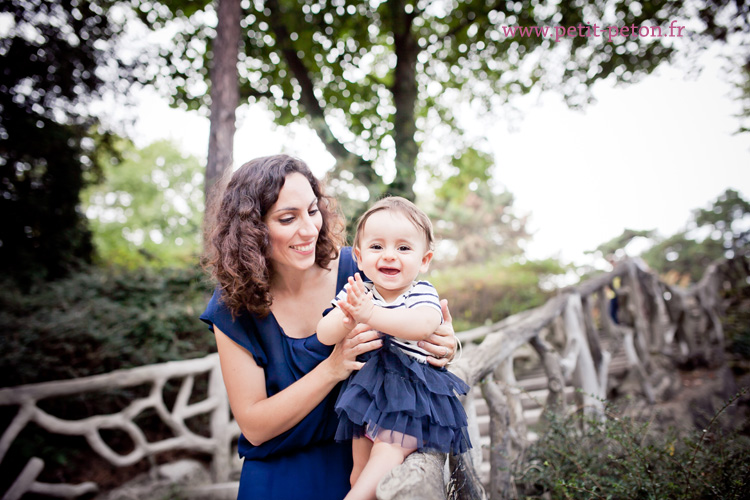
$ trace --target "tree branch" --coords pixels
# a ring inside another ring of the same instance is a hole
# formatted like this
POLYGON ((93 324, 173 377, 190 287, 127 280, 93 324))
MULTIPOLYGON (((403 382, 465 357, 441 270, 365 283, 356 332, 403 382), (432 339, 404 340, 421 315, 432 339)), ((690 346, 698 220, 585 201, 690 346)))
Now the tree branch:
POLYGON ((265 5, 270 11, 270 21, 277 44, 285 61, 301 88, 301 104, 305 109, 310 120, 310 124, 327 149, 334 157, 338 163, 343 165, 354 174, 356 178, 366 185, 377 183, 378 177, 370 163, 363 160, 358 156, 346 149, 344 145, 337 139, 326 122, 325 112, 314 93, 315 85, 309 71, 294 46, 282 14, 282 10, 278 0, 266 0, 265 5))

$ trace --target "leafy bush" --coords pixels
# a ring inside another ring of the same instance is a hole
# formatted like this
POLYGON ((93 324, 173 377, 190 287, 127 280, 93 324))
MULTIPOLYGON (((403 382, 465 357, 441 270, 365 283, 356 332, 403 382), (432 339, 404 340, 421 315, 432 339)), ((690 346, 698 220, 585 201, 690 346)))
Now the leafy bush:
POLYGON ((7 282, 0 286, 0 327, 3 331, 0 359, 0 384, 7 386, 78 377, 160 362, 203 356, 215 350, 213 337, 198 318, 210 296, 210 288, 199 268, 153 270, 145 269, 118 272, 92 269, 73 275, 66 279, 38 285, 28 293, 24 293, 12 283, 7 282))
POLYGON ((547 432, 529 450, 525 473, 520 475, 521 488, 525 494, 522 498, 578 499, 679 499, 686 500, 712 498, 727 500, 745 498, 750 485, 750 439, 735 430, 721 428, 718 421, 724 411, 746 392, 746 388, 717 412, 705 428, 691 435, 681 435, 675 430, 664 431, 651 428, 651 422, 643 422, 630 418, 618 418, 610 411, 602 420, 578 415, 567 418, 551 417, 547 432))
POLYGON ((550 260, 519 263, 500 259, 481 264, 460 266, 432 271, 427 278, 437 289, 441 297, 448 299, 456 331, 461 331, 488 323, 500 321, 506 317, 543 304, 550 296, 549 286, 545 286, 553 276, 564 274, 565 270, 557 261, 550 260))

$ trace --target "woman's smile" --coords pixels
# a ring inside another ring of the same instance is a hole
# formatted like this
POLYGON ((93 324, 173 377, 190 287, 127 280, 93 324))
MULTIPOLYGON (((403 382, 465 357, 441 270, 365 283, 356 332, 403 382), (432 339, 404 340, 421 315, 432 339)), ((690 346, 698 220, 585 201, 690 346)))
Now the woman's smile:
POLYGON ((304 254, 308 254, 314 251, 316 242, 315 240, 311 242, 306 244, 300 245, 295 245, 289 247, 292 248, 292 249, 304 254))

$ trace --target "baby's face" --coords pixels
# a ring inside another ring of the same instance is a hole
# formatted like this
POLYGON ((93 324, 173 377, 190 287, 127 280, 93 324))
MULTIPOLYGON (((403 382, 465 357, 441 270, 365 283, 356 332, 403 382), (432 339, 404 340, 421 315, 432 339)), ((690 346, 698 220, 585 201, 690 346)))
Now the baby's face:
POLYGON ((424 233, 411 222, 405 215, 393 210, 382 210, 372 214, 367 220, 360 233, 359 247, 354 249, 359 268, 378 287, 378 291, 388 300, 387 294, 393 298, 407 290, 420 272, 426 272, 433 253, 428 250, 424 233))

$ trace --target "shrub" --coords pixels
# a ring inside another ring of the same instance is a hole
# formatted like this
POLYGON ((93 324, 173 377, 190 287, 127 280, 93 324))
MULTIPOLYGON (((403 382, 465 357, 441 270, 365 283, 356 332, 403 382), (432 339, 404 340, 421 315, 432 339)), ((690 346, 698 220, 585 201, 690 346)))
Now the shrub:
POLYGON ((747 498, 746 493, 750 487, 750 439, 734 430, 721 428, 717 421, 725 409, 736 402, 748 389, 728 401, 712 418, 706 428, 690 435, 681 434, 674 430, 665 432, 651 427, 651 423, 614 416, 610 408, 603 419, 579 415, 566 418, 551 417, 547 432, 528 451, 528 460, 519 481, 527 499, 543 496, 553 499, 674 499, 685 500, 715 498, 726 500, 747 498))
POLYGON ((8 281, 0 286, 0 327, 3 331, 0 368, 0 384, 7 386, 86 376, 114 370, 173 360, 204 356, 215 349, 213 336, 198 319, 210 296, 210 288, 199 268, 153 270, 145 269, 118 272, 93 269, 72 275, 66 279, 38 285, 26 294, 8 281))
POLYGON ((543 304, 551 294, 550 278, 566 271, 555 261, 508 262, 501 259, 480 264, 459 266, 431 272, 427 278, 437 289, 441 297, 448 299, 456 331, 461 331, 488 323, 494 323, 506 317, 543 304))

